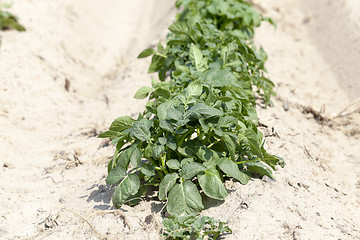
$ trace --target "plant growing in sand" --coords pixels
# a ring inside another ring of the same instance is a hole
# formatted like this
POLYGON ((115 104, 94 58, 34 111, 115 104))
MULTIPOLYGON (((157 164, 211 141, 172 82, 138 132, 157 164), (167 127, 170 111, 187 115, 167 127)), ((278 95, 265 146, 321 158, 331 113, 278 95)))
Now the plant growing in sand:
MULTIPOLYGON (((114 156, 108 164, 108 175, 106 182, 117 186, 113 196, 113 204, 117 209, 125 203, 136 204, 141 196, 146 195, 145 186, 150 185, 158 188, 158 200, 166 202, 166 209, 173 217, 164 221, 166 236, 177 238, 170 226, 177 224, 175 228, 184 229, 179 222, 184 222, 188 225, 200 221, 204 225, 213 223, 213 219, 203 218, 195 220, 191 214, 197 214, 204 209, 201 192, 209 198, 223 200, 228 194, 223 182, 231 177, 246 185, 251 177, 265 175, 273 179, 272 171, 279 165, 283 167, 284 163, 279 157, 270 154, 265 150, 263 137, 257 127, 258 121, 255 105, 255 95, 261 96, 266 106, 270 103, 270 96, 274 94, 272 82, 264 76, 266 55, 262 49, 255 48, 251 41, 255 28, 263 21, 273 22, 256 13, 250 4, 241 0, 177 0, 176 7, 184 7, 176 22, 169 27, 170 32, 165 47, 159 42, 157 49, 145 49, 138 58, 152 56, 149 73, 158 72, 159 80, 152 80, 152 87, 142 87, 135 93, 135 98, 149 98, 145 111, 135 119, 125 116, 116 119, 108 130, 98 137, 111 139, 116 148, 114 156)), ((174 231, 182 235, 187 231, 174 231)), ((230 229, 220 228, 221 233, 230 229)), ((197 231, 198 227, 190 231, 197 231)))
POLYGON ((14 15, 8 12, 9 11, 4 11, 4 9, 9 8, 12 6, 9 4, 5 4, 5 3, 0 5, 0 30, 15 29, 19 31, 25 31, 25 27, 18 22, 18 18, 14 15))

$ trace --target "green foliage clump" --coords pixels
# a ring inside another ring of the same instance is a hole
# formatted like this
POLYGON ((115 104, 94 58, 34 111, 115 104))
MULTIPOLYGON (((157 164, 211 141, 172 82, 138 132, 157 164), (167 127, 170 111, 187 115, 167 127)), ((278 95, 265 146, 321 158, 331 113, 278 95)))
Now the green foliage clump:
MULTIPOLYGON (((175 5, 183 9, 176 22, 169 27, 170 31, 165 48, 160 42, 156 49, 145 49, 138 58, 152 56, 149 73, 158 72, 159 80, 152 80, 152 85, 140 88, 134 96, 139 99, 149 98, 145 111, 135 119, 125 116, 117 118, 106 132, 102 133, 99 137, 111 139, 116 146, 115 154, 108 164, 108 172, 107 183, 117 185, 112 202, 117 209, 125 203, 136 204, 139 198, 145 194, 145 186, 150 185, 158 188, 158 199, 165 202, 167 211, 174 216, 185 215, 183 219, 205 222, 210 224, 214 221, 210 219, 195 220, 190 216, 197 214, 204 209, 201 193, 210 198, 223 200, 228 194, 223 182, 227 179, 232 178, 246 185, 252 176, 266 176, 273 178, 272 172, 277 165, 284 166, 284 160, 265 151, 262 133, 258 129, 258 120, 255 108, 255 96, 260 95, 266 105, 270 104, 274 84, 264 76, 266 53, 261 49, 255 48, 251 40, 254 33, 254 27, 259 26, 262 21, 273 22, 259 15, 248 2, 241 0, 178 0, 175 5)), ((171 218, 164 223, 168 233, 192 235, 196 228, 187 233, 185 226, 170 227, 177 218, 171 218), (174 231, 178 227, 183 230, 174 231)))
POLYGON ((166 239, 182 240, 183 239, 194 239, 198 240, 207 239, 212 239, 216 240, 219 235, 225 233, 232 233, 231 229, 227 226, 225 222, 219 221, 207 216, 200 216, 192 215, 178 216, 174 215, 164 219, 163 222, 164 229, 161 235, 166 239))

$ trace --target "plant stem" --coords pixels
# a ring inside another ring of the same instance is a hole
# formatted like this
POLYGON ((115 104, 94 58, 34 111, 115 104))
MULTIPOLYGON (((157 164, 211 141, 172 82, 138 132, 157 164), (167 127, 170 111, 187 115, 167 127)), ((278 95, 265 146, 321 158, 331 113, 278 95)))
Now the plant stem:
POLYGON ((162 179, 164 176, 164 175, 161 168, 159 167, 157 167, 157 166, 151 158, 148 159, 150 163, 154 166, 154 168, 161 177, 162 179))

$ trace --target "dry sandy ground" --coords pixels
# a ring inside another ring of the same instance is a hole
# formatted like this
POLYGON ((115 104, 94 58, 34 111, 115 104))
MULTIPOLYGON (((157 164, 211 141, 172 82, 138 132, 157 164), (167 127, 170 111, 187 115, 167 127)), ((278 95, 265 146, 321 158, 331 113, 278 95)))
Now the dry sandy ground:
MULTIPOLYGON (((176 14, 171 0, 110 0, 101 2, 93 0, 72 1, 16 0, 12 10, 27 28, 27 32, 19 33, 14 31, 0 32, 3 38, 0 57, 0 239, 157 239, 161 224, 161 203, 147 199, 134 208, 126 206, 114 212, 110 201, 112 190, 105 184, 106 164, 114 148, 95 136, 107 128, 113 119, 122 115, 135 115, 144 108, 144 101, 133 100, 132 96, 141 85, 149 85, 150 77, 146 73, 149 60, 137 60, 136 55, 143 49, 166 37, 167 28, 176 14)), ((234 233, 222 239, 360 239, 360 111, 334 118, 346 105, 360 97, 360 28, 359 1, 306 0, 302 1, 282 0, 253 1, 258 9, 275 20, 278 26, 276 31, 266 23, 258 30, 256 40, 269 54, 268 75, 277 85, 273 108, 257 107, 270 152, 282 156, 288 165, 275 173, 276 181, 255 179, 245 186, 233 181, 226 183, 230 194, 224 202, 205 201, 207 208, 204 213, 228 222, 234 233)), ((354 105, 348 112, 360 105, 354 105)))

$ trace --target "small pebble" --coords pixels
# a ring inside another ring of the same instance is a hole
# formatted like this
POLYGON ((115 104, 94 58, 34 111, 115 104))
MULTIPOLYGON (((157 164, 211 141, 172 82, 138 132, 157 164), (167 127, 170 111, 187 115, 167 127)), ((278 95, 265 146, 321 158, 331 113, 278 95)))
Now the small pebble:
POLYGON ((287 101, 284 101, 283 104, 283 108, 286 112, 287 111, 289 110, 289 106, 287 101))

